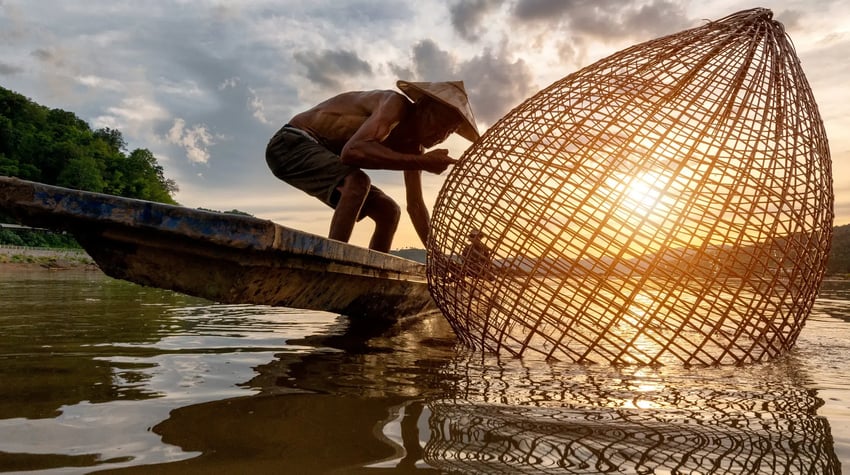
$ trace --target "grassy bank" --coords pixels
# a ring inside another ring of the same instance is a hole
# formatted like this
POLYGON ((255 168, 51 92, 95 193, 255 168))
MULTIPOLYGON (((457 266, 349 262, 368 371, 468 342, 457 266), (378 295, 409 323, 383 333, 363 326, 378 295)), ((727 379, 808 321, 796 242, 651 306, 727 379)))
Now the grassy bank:
POLYGON ((0 246, 0 265, 35 266, 53 269, 80 268, 86 268, 97 269, 96 265, 91 257, 83 251, 71 249, 36 248, 13 246, 0 246))

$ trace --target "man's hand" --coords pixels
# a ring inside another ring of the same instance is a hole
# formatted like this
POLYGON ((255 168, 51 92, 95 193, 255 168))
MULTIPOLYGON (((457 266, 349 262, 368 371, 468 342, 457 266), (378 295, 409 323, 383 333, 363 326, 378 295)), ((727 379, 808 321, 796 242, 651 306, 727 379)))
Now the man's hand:
POLYGON ((442 173, 450 165, 457 163, 457 160, 448 155, 448 149, 432 149, 422 155, 421 162, 423 170, 433 173, 438 174, 442 173))

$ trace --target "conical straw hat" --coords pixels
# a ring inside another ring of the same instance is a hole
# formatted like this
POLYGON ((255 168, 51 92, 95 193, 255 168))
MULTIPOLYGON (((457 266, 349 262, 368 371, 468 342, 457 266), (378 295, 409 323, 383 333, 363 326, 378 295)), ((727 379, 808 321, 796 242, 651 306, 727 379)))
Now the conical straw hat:
POLYGON ((438 82, 411 82, 401 80, 397 82, 397 87, 415 102, 424 95, 428 96, 458 111, 464 120, 458 128, 457 133, 470 141, 475 142, 479 137, 475 119, 462 81, 438 82))

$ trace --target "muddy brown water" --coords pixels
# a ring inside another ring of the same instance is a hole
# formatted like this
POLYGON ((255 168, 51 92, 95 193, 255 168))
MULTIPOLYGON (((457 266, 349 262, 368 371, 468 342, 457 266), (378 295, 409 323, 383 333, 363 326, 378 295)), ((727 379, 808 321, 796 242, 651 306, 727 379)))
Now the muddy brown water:
POLYGON ((388 330, 350 325, 346 318, 327 313, 246 305, 225 305, 115 280, 88 269, 53 271, 0 264, 0 472, 75 473, 840 473, 850 458, 850 282, 827 281, 794 351, 776 361, 740 367, 696 368, 648 368, 581 365, 483 355, 457 346, 450 328, 438 313, 388 330))

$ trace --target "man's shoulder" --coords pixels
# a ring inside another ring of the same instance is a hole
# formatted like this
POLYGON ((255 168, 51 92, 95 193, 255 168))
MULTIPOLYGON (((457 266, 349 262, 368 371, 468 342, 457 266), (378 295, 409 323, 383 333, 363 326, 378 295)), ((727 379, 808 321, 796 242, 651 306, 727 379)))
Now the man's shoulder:
POLYGON ((389 90, 371 90, 367 91, 350 91, 342 93, 326 101, 322 105, 335 105, 358 106, 370 110, 374 109, 388 102, 409 103, 407 97, 397 91, 389 90))
POLYGON ((405 95, 397 91, 393 90, 375 89, 377 90, 365 91, 360 91, 360 94, 364 96, 377 101, 388 100, 403 100, 406 102, 410 102, 405 95))
POLYGON ((383 89, 375 89, 373 90, 354 90, 341 93, 334 97, 398 97, 408 99, 405 95, 395 90, 383 89))

